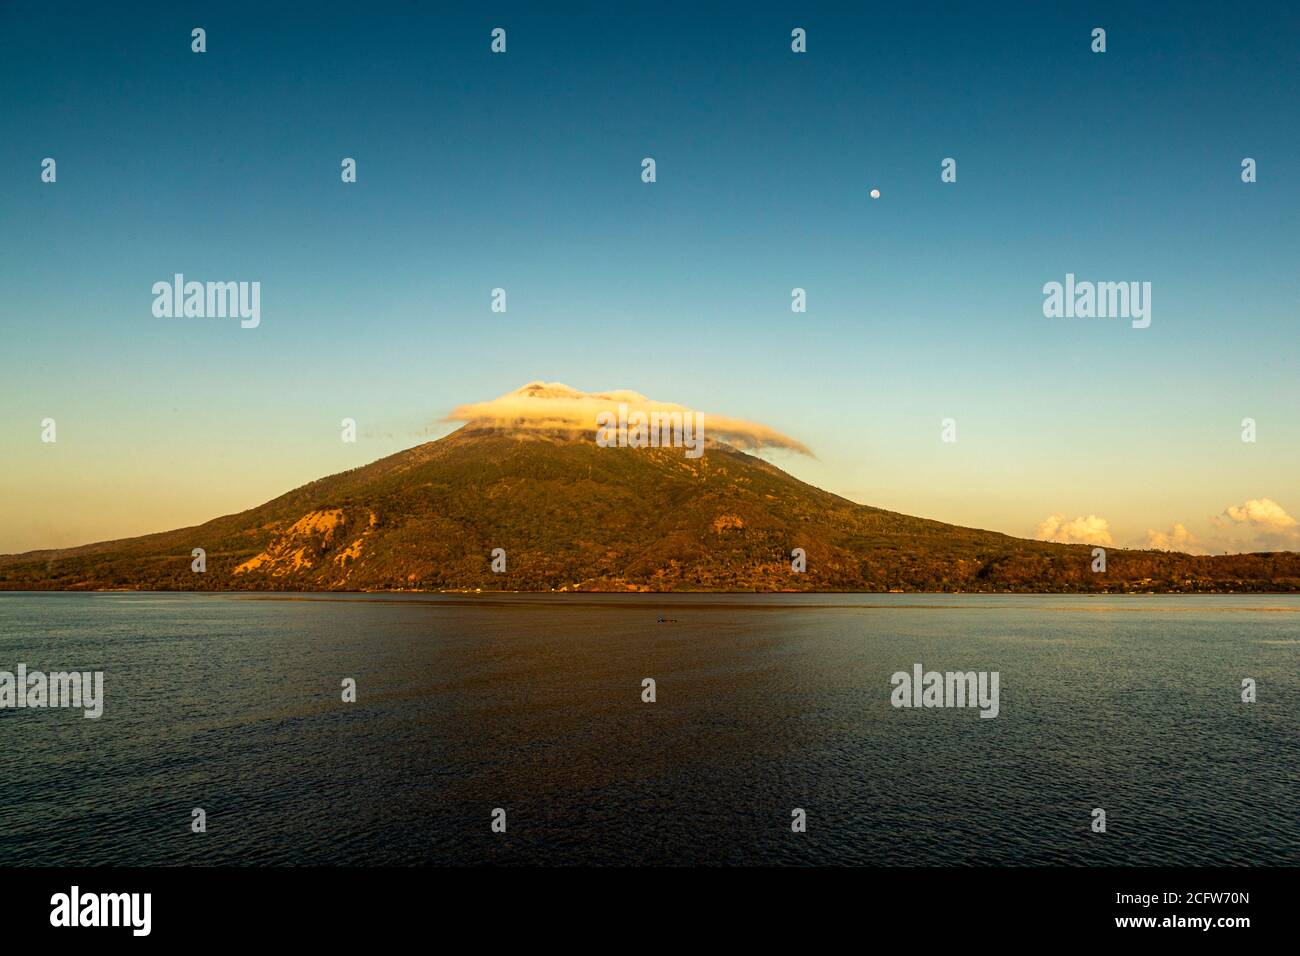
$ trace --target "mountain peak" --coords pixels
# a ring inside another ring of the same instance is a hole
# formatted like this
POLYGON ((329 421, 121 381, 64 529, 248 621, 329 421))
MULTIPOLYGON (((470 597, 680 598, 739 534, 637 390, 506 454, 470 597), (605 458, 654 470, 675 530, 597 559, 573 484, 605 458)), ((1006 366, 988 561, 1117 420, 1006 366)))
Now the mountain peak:
POLYGON ((683 404, 652 399, 636 391, 625 389, 585 392, 562 383, 537 380, 491 400, 457 406, 444 420, 483 426, 570 430, 575 429, 595 433, 600 415, 620 416, 633 413, 704 416, 706 436, 742 449, 781 448, 811 456, 812 452, 801 442, 766 425, 734 417, 703 412, 683 404))
POLYGON ((491 418, 365 466, 312 482, 251 510, 171 532, 68 549, 0 557, 0 589, 327 590, 464 589, 505 590, 946 591, 1300 590, 1300 553, 1200 557, 1164 552, 1110 550, 1106 573, 1093 573, 1091 547, 1017 539, 863 506, 803 483, 773 465, 726 444, 712 443, 703 457, 687 458, 679 448, 601 448, 589 436, 565 428, 501 427, 491 418), (194 548, 204 550, 206 569, 194 571, 194 548))

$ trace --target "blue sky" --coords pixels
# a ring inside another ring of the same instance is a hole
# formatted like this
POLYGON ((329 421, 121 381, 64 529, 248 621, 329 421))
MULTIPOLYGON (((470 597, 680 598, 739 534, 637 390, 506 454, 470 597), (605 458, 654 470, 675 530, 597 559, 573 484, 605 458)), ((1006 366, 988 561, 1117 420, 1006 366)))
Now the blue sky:
POLYGON ((542 378, 589 390, 620 388, 770 425, 810 445, 816 460, 776 452, 772 459, 801 478, 868 504, 1028 536, 1049 515, 1104 517, 1116 545, 1183 523, 1212 549, 1211 515, 1262 498, 1300 514, 1297 350, 1300 15, 1280 5, 1225 13, 1212 5, 916 5, 873 12, 854 5, 567 5, 544 17, 519 4, 480 14, 407 3, 265 11, 265 4, 56 5, 0 3, 0 412, 1 551, 58 546, 197 523, 444 433, 447 411, 542 378), (1070 272, 1084 279, 1153 283, 1152 324, 1043 318, 1041 286, 1070 272), (153 317, 151 285, 179 271, 194 280, 260 280, 263 324, 153 317), (339 442, 339 419, 357 418, 362 438, 353 446, 339 442), (792 287, 808 289, 808 313, 790 313, 792 287), (507 289, 508 313, 489 312, 491 288, 507 289), (56 418, 59 443, 41 444, 39 422, 56 418), (357 159, 358 183, 340 182, 341 158, 357 159), (1240 442, 1241 418, 1259 421, 1258 442, 1240 442), (491 54, 489 32, 507 29, 508 53, 491 54), (939 442, 942 418, 958 420, 958 442, 939 442), (793 27, 808 30, 808 53, 790 52, 793 27), (940 183, 942 158, 958 160, 957 183, 940 183), (1241 183, 1240 161, 1257 159, 1259 182, 1241 183), (58 182, 40 182, 40 161, 57 158, 58 182), (206 28, 208 52, 190 52, 192 27, 206 28), (1089 51, 1094 26, 1107 29, 1107 53, 1089 51), (640 181, 644 156, 656 158, 658 182, 640 181))

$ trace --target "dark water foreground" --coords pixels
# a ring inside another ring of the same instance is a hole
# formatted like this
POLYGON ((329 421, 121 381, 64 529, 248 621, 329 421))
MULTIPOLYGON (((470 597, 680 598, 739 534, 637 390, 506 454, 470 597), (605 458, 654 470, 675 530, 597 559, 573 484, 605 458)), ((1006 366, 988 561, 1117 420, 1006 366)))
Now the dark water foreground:
POLYGON ((98 721, 69 710, 0 710, 0 864, 824 863, 849 864, 1299 864, 1300 856, 1300 597, 820 595, 782 596, 291 596, 131 594, 2 594, 0 598, 0 669, 104 670, 106 704, 98 721), (1000 672, 1000 716, 981 720, 976 710, 892 708, 890 675, 920 662, 926 669, 1000 672), (1258 703, 1240 702, 1241 678, 1258 681, 1258 703), (359 702, 342 704, 340 681, 357 680, 359 702), (789 829, 794 807, 808 811, 807 833, 789 829), (194 807, 206 809, 208 832, 190 832, 194 807), (1108 833, 1089 830, 1095 807, 1106 809, 1108 833), (657 703, 641 702, 644 677, 657 681, 657 703), (507 810, 507 833, 489 830, 496 807, 507 810))

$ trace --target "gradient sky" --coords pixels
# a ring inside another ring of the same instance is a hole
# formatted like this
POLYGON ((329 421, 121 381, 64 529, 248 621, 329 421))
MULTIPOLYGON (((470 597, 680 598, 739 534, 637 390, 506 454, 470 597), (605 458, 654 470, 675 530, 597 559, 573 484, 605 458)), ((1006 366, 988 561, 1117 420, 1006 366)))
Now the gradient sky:
POLYGON ((445 433, 453 406, 493 398, 538 378, 587 390, 628 389, 702 410, 763 422, 809 445, 817 459, 776 451, 769 457, 798 477, 867 504, 1028 537, 1048 515, 1103 517, 1117 545, 1182 522, 1206 543, 1223 509, 1266 497, 1300 516, 1300 223, 1300 13, 1194 4, 893 5, 880 11, 804 5, 568 5, 546 18, 521 5, 466 15, 420 3, 322 4, 323 12, 267 11, 268 4, 5 4, 0 15, 0 552, 69 545, 199 523, 445 433), (178 271, 191 279, 261 281, 262 327, 244 331, 235 320, 154 318, 150 286, 178 271), (1126 320, 1044 319, 1041 286, 1070 272, 1082 279, 1152 282, 1152 327, 1134 331, 1126 320), (508 29, 508 53, 489 53, 489 31, 508 29), (509 312, 489 312, 490 289, 507 288, 509 312), (808 289, 808 314, 790 313, 793 286, 808 289), (57 419, 58 444, 40 443, 40 419, 57 419), (792 27, 808 29, 808 54, 790 52, 792 27), (358 419, 358 443, 339 441, 341 418, 358 419), (940 160, 958 159, 958 183, 940 183, 940 160), (357 158, 358 183, 340 183, 342 157, 357 158), (189 52, 193 26, 207 29, 208 53, 189 52), (1108 52, 1089 51, 1092 27, 1108 29, 1108 52), (44 156, 57 158, 58 183, 39 181, 44 156), (1257 444, 1239 440, 1244 416, 1259 421, 1257 444), (640 182, 643 156, 657 159, 658 183, 640 182), (958 442, 939 442, 942 418, 957 419, 958 442), (1257 159, 1259 182, 1241 183, 1240 161, 1257 159))

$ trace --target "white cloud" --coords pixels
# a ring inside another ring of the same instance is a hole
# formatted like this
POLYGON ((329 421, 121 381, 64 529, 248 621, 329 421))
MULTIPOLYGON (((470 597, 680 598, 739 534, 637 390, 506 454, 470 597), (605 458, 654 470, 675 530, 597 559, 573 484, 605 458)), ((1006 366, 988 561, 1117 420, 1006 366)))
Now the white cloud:
MULTIPOLYGON (((626 403, 630 411, 687 412, 695 411, 678 404, 653 400, 633 391, 619 390, 591 393, 578 390, 563 384, 535 381, 493 400, 457 406, 444 421, 486 423, 518 428, 545 429, 589 429, 595 431, 597 413, 617 410, 619 404, 626 403)), ((783 448, 811 456, 811 451, 800 442, 765 425, 709 413, 704 416, 705 435, 745 449, 772 447, 783 448)))
POLYGON ((1300 523, 1277 502, 1269 498, 1250 499, 1239 505, 1230 505, 1220 514, 1209 520, 1221 532, 1215 536, 1214 547, 1216 551, 1234 552, 1300 550, 1300 523))
POLYGON ((1049 515, 1035 528, 1034 537, 1037 540, 1071 544, 1088 544, 1106 546, 1114 545, 1107 520, 1094 514, 1068 519, 1064 513, 1049 515))
POLYGON ((1291 516, 1276 502, 1268 498, 1249 500, 1238 506, 1228 506, 1222 514, 1214 519, 1216 525, 1220 527, 1230 527, 1232 523, 1243 524, 1265 531, 1282 531, 1297 527, 1297 520, 1291 516))
POLYGON ((1205 554, 1206 550, 1195 536, 1181 523, 1174 523, 1169 531, 1165 532, 1148 529, 1146 541, 1144 547, 1148 549, 1173 551, 1191 554, 1205 554))

